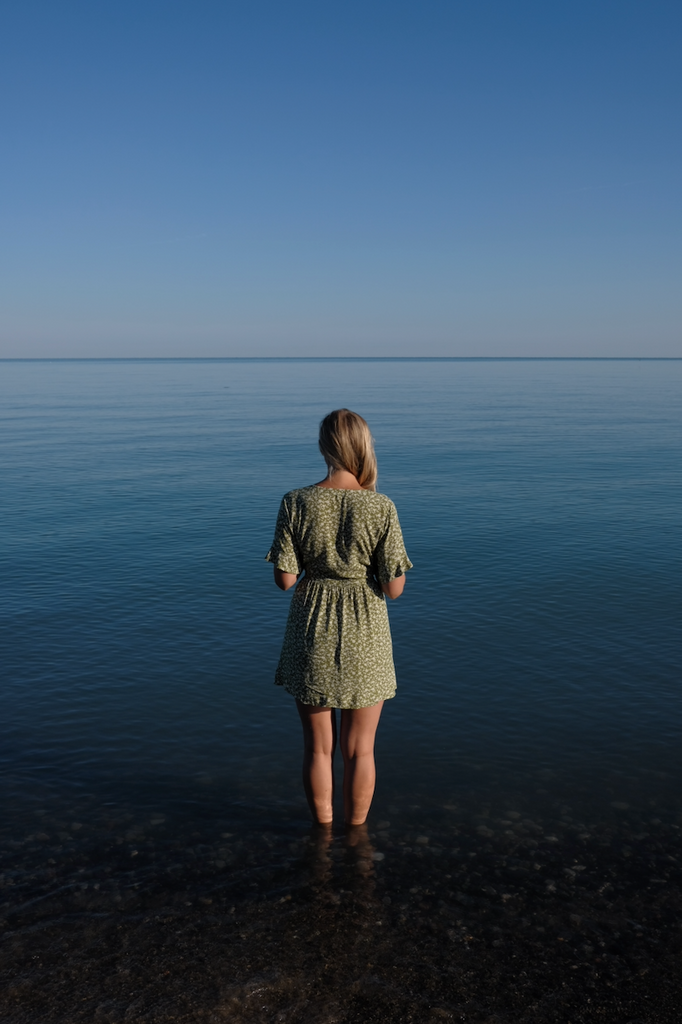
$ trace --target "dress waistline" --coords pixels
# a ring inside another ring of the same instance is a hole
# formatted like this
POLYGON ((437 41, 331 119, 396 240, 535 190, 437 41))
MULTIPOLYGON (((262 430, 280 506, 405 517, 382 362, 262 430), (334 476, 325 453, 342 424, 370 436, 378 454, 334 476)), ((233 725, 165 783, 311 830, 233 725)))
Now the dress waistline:
POLYGON ((325 585, 337 586, 341 587, 348 586, 369 586, 375 589, 378 585, 373 576, 369 575, 358 577, 347 578, 329 577, 318 575, 309 575, 306 573, 300 581, 299 586, 309 583, 321 583, 325 585))

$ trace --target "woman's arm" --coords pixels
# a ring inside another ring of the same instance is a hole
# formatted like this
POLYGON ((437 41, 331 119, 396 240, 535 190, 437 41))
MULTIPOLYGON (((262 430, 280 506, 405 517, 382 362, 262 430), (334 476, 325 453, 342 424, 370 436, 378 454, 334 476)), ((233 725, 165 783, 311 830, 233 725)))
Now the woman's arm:
POLYGON ((274 578, 276 586, 285 592, 295 585, 298 578, 298 576, 294 574, 284 572, 276 567, 274 569, 274 578))
POLYGON ((390 581, 389 583, 381 584, 381 589, 386 596, 393 600, 398 598, 402 594, 404 589, 406 576, 404 574, 390 581))

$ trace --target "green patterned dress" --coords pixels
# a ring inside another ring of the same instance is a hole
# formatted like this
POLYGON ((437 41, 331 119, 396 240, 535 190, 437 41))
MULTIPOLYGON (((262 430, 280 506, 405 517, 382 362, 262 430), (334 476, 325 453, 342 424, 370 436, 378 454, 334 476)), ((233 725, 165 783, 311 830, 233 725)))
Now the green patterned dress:
POLYGON ((395 506, 385 495, 370 491, 326 488, 311 486, 288 492, 281 501, 273 544, 266 558, 282 571, 296 575, 305 572, 293 595, 275 681, 304 704, 345 709, 368 707, 395 695, 396 684, 386 600, 380 586, 404 574, 412 565, 407 556, 395 506))

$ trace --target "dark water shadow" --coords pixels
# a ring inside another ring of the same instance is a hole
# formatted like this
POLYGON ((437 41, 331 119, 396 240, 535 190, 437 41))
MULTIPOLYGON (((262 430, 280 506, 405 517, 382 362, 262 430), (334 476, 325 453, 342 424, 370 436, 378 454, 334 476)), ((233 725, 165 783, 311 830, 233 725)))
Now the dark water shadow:
POLYGON ((604 780, 595 780, 582 805, 574 781, 549 774, 529 797, 527 781, 483 776, 449 796, 402 805, 396 792, 377 806, 368 826, 349 830, 316 829, 284 808, 228 806, 219 792, 154 811, 138 802, 114 802, 81 790, 65 793, 34 785, 12 787, 2 831, 2 1019, 7 1022, 144 1021, 409 1021, 458 1020, 506 1024, 536 1021, 677 1022, 682 994, 682 807, 676 786, 650 779, 628 802, 604 780))

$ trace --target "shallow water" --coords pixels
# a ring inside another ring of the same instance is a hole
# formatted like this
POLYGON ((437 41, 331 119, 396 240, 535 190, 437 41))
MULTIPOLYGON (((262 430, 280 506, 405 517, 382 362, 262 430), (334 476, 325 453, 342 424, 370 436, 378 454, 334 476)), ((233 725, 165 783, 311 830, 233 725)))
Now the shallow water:
POLYGON ((677 1020, 680 992, 680 651, 682 362, 428 362, 2 362, 2 615, 5 712, 0 727, 5 815, 2 823, 6 980, 3 1010, 7 1020, 496 1020, 677 1020), (311 835, 298 780, 298 725, 289 698, 271 684, 289 599, 274 588, 265 556, 281 493, 323 475, 313 438, 321 415, 342 403, 364 413, 377 439, 381 488, 396 501, 414 568, 403 598, 390 606, 400 693, 387 705, 378 740, 379 784, 367 834, 311 835))

